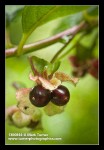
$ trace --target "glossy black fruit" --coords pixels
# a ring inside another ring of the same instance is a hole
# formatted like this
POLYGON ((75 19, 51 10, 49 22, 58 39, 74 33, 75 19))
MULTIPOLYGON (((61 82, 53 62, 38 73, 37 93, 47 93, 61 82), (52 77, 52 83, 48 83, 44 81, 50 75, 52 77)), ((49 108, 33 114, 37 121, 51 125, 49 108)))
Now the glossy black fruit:
POLYGON ((64 86, 62 85, 60 85, 57 89, 53 90, 51 94, 52 96, 51 102, 52 102, 56 105, 61 106, 66 105, 64 104, 68 103, 70 96, 69 90, 64 86))
POLYGON ((32 90, 29 95, 29 98, 32 104, 38 107, 42 107, 46 105, 47 105, 51 98, 51 92, 40 85, 36 85, 38 86, 35 86, 32 90))

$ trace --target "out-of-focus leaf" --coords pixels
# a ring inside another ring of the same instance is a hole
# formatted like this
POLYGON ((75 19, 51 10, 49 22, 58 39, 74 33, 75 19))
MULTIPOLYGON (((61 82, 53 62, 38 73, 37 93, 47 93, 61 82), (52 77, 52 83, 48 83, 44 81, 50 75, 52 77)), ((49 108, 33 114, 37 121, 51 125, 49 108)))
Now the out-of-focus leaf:
POLYGON ((11 21, 17 17, 18 16, 22 14, 22 10, 24 6, 25 5, 6 5, 5 8, 6 22, 6 26, 8 26, 11 22, 11 21))
POLYGON ((45 113, 49 116, 52 116, 63 112, 64 111, 64 107, 66 106, 59 106, 55 105, 51 102, 49 102, 44 108, 45 113))
POLYGON ((90 32, 90 33, 83 37, 83 40, 82 38, 78 44, 77 42, 76 49, 76 54, 79 60, 84 60, 93 56, 93 52, 96 45, 97 40, 98 38, 97 39, 98 35, 98 28, 95 28, 95 29, 90 32))
POLYGON ((8 117, 11 117, 15 111, 16 112, 18 110, 17 106, 13 105, 14 106, 11 106, 7 108, 6 107, 5 114, 5 119, 9 119, 7 118, 11 119, 8 117))
POLYGON ((90 49, 84 46, 79 43, 76 45, 76 55, 79 61, 80 60, 84 60, 90 57, 91 55, 91 51, 89 50, 90 49))
POLYGON ((92 16, 97 16, 98 14, 98 6, 94 6, 90 7, 87 11, 88 14, 92 16))
POLYGON ((12 116, 13 123, 18 127, 20 128, 25 127, 28 125, 29 125, 29 124, 31 120, 31 116, 29 115, 24 114, 24 113, 19 110, 15 112, 12 116))
POLYGON ((83 13, 85 21, 89 23, 91 27, 92 26, 93 28, 93 25, 98 25, 98 16, 90 16, 86 11, 83 13))
MULTIPOLYGON (((73 15, 65 17, 58 26, 59 27, 55 28, 55 31, 54 29, 53 34, 55 34, 67 29, 72 27, 78 24, 84 19, 84 15, 83 12, 78 12, 80 13, 77 13, 73 15)), ((87 13, 89 17, 91 17, 95 19, 95 14, 97 17, 98 13, 98 6, 92 6, 89 8, 85 11, 83 11, 87 13)))
POLYGON ((55 31, 54 29, 53 34, 55 34, 63 31, 74 26, 78 24, 82 21, 83 17, 83 13, 81 12, 78 13, 70 16, 66 16, 64 19, 63 18, 61 22, 57 27, 56 29, 55 27, 55 31))

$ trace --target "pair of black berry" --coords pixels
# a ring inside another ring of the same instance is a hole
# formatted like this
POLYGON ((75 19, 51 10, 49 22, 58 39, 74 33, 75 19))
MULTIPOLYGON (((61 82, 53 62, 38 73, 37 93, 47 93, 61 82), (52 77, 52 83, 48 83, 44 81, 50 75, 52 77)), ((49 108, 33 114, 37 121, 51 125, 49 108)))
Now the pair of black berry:
POLYGON ((52 91, 49 90, 44 88, 44 87, 41 86, 43 85, 38 85, 36 86, 32 89, 32 90, 29 95, 29 98, 32 104, 38 107, 42 107, 46 106, 49 102, 50 101, 56 105, 61 106, 65 105, 69 100, 70 96, 69 90, 64 86, 62 85, 58 86, 58 88, 52 91))

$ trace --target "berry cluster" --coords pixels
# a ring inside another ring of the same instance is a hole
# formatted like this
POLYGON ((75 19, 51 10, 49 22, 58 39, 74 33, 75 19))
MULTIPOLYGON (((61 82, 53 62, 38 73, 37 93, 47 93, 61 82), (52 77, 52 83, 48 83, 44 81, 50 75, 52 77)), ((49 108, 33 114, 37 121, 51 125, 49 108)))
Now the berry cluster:
POLYGON ((61 106, 65 105, 69 100, 70 96, 69 90, 64 86, 62 85, 58 86, 57 88, 52 91, 49 90, 44 88, 42 85, 38 85, 34 87, 31 91, 29 95, 29 98, 32 104, 38 107, 42 107, 46 106, 49 102, 50 101, 56 105, 61 106))

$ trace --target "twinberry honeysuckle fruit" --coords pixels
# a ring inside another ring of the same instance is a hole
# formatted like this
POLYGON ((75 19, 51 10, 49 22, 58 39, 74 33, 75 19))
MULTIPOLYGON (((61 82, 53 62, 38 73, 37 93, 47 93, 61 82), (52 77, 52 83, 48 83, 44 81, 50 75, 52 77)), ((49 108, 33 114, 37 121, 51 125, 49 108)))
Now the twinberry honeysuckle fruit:
POLYGON ((47 89, 45 89, 42 85, 38 85, 36 86, 30 91, 29 98, 32 104, 38 107, 43 107, 48 104, 51 99, 51 91, 47 89))
POLYGON ((64 73, 60 72, 56 72, 52 77, 51 79, 46 79, 41 76, 35 76, 35 77, 30 74, 30 76, 29 76, 31 80, 32 80, 38 84, 41 84, 36 86, 35 86, 30 93, 30 96, 29 97, 32 104, 38 107, 42 107, 48 104, 50 100, 55 104, 59 106, 63 106, 64 105, 69 101, 70 95, 69 91, 65 86, 61 85, 63 81, 69 81, 73 83, 75 86, 78 81, 78 78, 74 78, 74 79, 64 73))
POLYGON ((61 85, 59 86, 58 87, 58 88, 52 91, 51 96, 52 97, 51 102, 55 104, 55 105, 62 106, 68 103, 70 98, 70 92, 69 91, 65 86, 61 85))
POLYGON ((30 115, 34 114, 39 111, 38 107, 45 107, 44 109, 47 115, 53 115, 59 113, 61 113, 64 109, 63 105, 64 105, 68 102, 70 98, 70 94, 68 89, 64 86, 61 84, 64 82, 71 82, 75 87, 78 82, 79 79, 77 78, 73 78, 66 74, 61 72, 55 72, 51 78, 49 79, 43 77, 38 75, 34 76, 30 73, 29 76, 30 80, 31 80, 35 83, 33 84, 37 84, 36 86, 32 88, 24 88, 17 90, 16 95, 17 101, 18 99, 18 103, 17 105, 20 110, 25 113, 30 115), (60 90, 64 92, 63 95, 60 96, 60 95, 61 94, 57 95, 57 99, 58 99, 58 97, 61 101, 60 102, 57 100, 56 101, 54 100, 56 95, 55 94, 57 90, 59 92, 60 90), (47 108, 51 108, 51 111, 48 112, 49 109, 47 108), (41 87, 40 90, 36 87, 41 87), (63 99, 60 99, 60 97, 64 98, 63 99), (44 95, 43 97, 42 99, 42 95, 44 95), (46 96, 46 100, 45 102, 45 98, 46 96), (32 97, 33 99, 29 98, 32 97), (62 87, 61 89, 59 88, 62 87), (35 91, 34 89, 35 88, 35 91))

